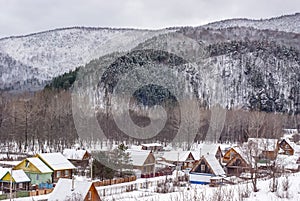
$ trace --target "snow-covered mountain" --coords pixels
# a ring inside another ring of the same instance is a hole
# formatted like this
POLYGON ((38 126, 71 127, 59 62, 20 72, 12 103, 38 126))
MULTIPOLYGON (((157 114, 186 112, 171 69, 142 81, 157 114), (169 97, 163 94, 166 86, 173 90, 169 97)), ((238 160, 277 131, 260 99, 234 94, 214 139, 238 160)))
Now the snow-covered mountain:
POLYGON ((280 31, 289 32, 300 33, 300 13, 297 13, 293 15, 286 15, 284 16, 267 19, 256 20, 244 19, 231 19, 210 23, 209 24, 202 26, 206 28, 221 29, 231 27, 252 27, 258 29, 264 29, 280 31))
MULTIPOLYGON (((187 60, 181 58, 188 58, 188 56, 197 54, 196 50, 189 52, 189 49, 185 49, 184 44, 190 45, 188 40, 184 41, 179 41, 175 44, 171 44, 171 48, 178 48, 178 54, 175 56, 168 51, 160 51, 149 48, 158 44, 169 46, 166 35, 162 35, 153 38, 140 45, 137 49, 119 58, 109 66, 102 64, 108 59, 103 56, 87 64, 81 73, 84 77, 80 78, 79 92, 82 93, 80 97, 90 97, 89 100, 98 100, 100 101, 92 104, 101 105, 105 104, 102 100, 106 100, 105 93, 97 93, 95 99, 94 88, 90 86, 104 86, 108 93, 117 93, 115 89, 120 79, 134 68, 140 69, 146 69, 152 66, 168 65, 171 69, 176 69, 172 75, 166 76, 160 68, 151 74, 151 78, 155 80, 165 80, 165 83, 170 83, 169 88, 187 92, 185 98, 189 98, 190 94, 194 93, 204 105, 208 107, 217 103, 227 108, 241 108, 256 109, 267 112, 300 113, 300 52, 294 48, 279 45, 275 42, 252 40, 254 41, 238 41, 220 42, 206 46, 207 52, 202 58, 191 65, 188 64, 187 60), (104 66, 108 67, 102 77, 100 85, 99 78, 94 72, 98 72, 104 66), (183 57, 177 57, 182 53, 183 57), (184 81, 180 80, 183 75, 184 81), (91 79, 94 83, 91 85, 91 79)), ((156 88, 151 88, 145 89, 150 100, 144 101, 145 95, 136 96, 136 100, 140 100, 140 103, 145 104, 157 101, 156 96, 162 99, 172 97, 161 91, 156 94, 156 88)), ((133 88, 132 84, 138 83, 138 81, 121 83, 120 97, 124 96, 123 92, 127 89, 133 88)), ((144 71, 142 70, 140 74, 131 73, 131 80, 141 80, 144 75, 144 71)), ((201 36, 193 35, 196 38, 201 36)))
POLYGON ((24 36, 4 38, 0 40, 0 76, 0 87, 8 89, 22 90, 30 88, 34 85, 31 80, 35 79, 41 83, 41 88, 48 81, 57 76, 74 69, 79 66, 83 65, 93 59, 106 54, 118 51, 127 51, 134 47, 145 40, 154 36, 171 31, 172 30, 145 30, 123 29, 97 28, 86 28, 76 27, 74 28, 58 29, 24 36))
POLYGON ((78 27, 57 29, 23 36, 7 37, 0 40, 0 89, 13 90, 35 90, 43 88, 51 79, 85 64, 92 60, 113 52, 124 51, 128 51, 136 47, 151 38, 170 32, 178 31, 194 40, 207 46, 221 42, 236 41, 247 41, 262 40, 272 42, 276 42, 278 45, 290 47, 300 50, 300 13, 263 20, 234 19, 211 23, 200 27, 181 27, 169 29, 155 30, 122 29, 100 28, 92 28, 78 27))

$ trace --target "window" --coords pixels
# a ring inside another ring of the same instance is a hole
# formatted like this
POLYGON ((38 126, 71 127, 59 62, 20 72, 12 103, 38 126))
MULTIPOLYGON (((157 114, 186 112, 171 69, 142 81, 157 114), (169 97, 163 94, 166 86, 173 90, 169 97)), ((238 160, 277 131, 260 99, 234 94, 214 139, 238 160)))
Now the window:
POLYGON ((29 167, 29 161, 26 161, 25 163, 25 167, 29 167))
POLYGON ((92 192, 90 190, 88 193, 88 200, 92 200, 92 192))
POLYGON ((57 178, 61 177, 61 172, 59 171, 56 172, 56 176, 57 178))
POLYGON ((201 164, 201 172, 204 172, 205 170, 205 165, 203 164, 201 164))
POLYGON ((39 180, 39 174, 36 175, 36 180, 39 180))
POLYGON ((65 170, 65 176, 68 177, 69 175, 69 170, 65 170))

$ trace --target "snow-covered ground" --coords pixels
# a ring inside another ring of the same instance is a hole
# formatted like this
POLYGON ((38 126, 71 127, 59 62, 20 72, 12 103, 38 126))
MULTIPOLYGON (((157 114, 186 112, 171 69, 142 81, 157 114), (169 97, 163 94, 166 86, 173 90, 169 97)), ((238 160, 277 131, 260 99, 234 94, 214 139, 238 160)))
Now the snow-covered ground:
MULTIPOLYGON (((228 185, 220 187, 210 187, 207 185, 199 185, 193 184, 186 187, 175 188, 175 192, 169 193, 154 193, 155 187, 153 186, 146 189, 142 189, 135 191, 111 195, 105 197, 101 196, 102 201, 173 201, 183 201, 187 200, 192 201, 204 200, 211 201, 225 200, 232 201, 237 201, 241 200, 250 201, 263 201, 267 200, 271 201, 284 200, 296 201, 300 201, 300 173, 297 173, 288 175, 289 187, 287 191, 282 190, 283 184, 286 177, 284 176, 278 179, 278 192, 270 192, 269 184, 270 186, 270 180, 262 180, 258 182, 259 192, 253 193, 251 183, 246 184, 232 185, 228 185)), ((43 195, 37 196, 24 198, 12 199, 18 201, 34 201, 43 200, 47 199, 49 195, 43 195)), ((148 181, 155 180, 160 180, 158 179, 153 179, 153 178, 148 181)), ((141 183, 141 180, 137 181, 141 183)), ((112 185, 112 187, 116 185, 112 185)))
POLYGON ((282 190, 283 184, 286 177, 282 177, 278 179, 278 192, 270 192, 269 184, 270 186, 270 180, 262 180, 258 182, 259 191, 255 193, 252 190, 252 183, 245 184, 233 185, 228 185, 220 187, 210 187, 207 185, 199 185, 193 184, 188 187, 184 187, 176 189, 176 192, 163 194, 153 192, 153 189, 144 189, 142 190, 107 196, 101 198, 105 201, 115 201, 119 200, 128 201, 157 201, 155 200, 164 201, 178 201, 191 200, 189 201, 212 200, 216 201, 219 200, 230 200, 235 201, 244 200, 248 201, 257 200, 257 201, 264 200, 276 201, 277 200, 291 200, 300 201, 300 172, 295 174, 288 175, 289 187, 287 191, 282 190))

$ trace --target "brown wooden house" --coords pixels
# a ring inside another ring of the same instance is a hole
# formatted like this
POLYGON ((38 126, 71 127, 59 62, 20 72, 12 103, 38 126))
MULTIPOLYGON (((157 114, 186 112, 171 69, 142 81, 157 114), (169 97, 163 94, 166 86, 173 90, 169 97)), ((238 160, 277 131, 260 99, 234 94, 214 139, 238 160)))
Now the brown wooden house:
POLYGON ((155 164, 155 158, 152 152, 151 151, 141 150, 128 150, 125 152, 129 153, 133 167, 133 169, 137 169, 141 171, 141 174, 150 174, 154 172, 155 164))
POLYGON ((287 140, 283 139, 284 140, 281 140, 280 144, 279 142, 280 153, 287 155, 294 155, 294 149, 291 145, 287 140))
POLYGON ((61 178, 72 178, 72 175, 74 171, 76 168, 71 162, 60 153, 43 153, 41 154, 37 154, 36 157, 37 157, 42 161, 52 170, 53 170, 52 177, 52 182, 56 182, 61 178))
MULTIPOLYGON (((223 164, 225 164, 226 170, 227 175, 235 175, 237 176, 246 171, 250 169, 248 168, 251 167, 249 163, 248 157, 245 154, 243 150, 239 147, 233 147, 235 148, 231 148, 224 154, 223 159, 223 164)), ((252 156, 250 160, 252 161, 252 156)))
POLYGON ((70 179, 59 179, 59 180, 50 196, 49 195, 48 201, 67 200, 73 200, 92 201, 101 201, 100 197, 97 190, 92 182, 84 181, 78 181, 70 179))
POLYGON ((84 176, 86 171, 89 167, 89 163, 91 158, 91 154, 86 150, 78 149, 66 149, 63 151, 63 155, 76 167, 76 174, 84 176))
POLYGON ((259 152, 258 156, 254 156, 257 157, 259 157, 260 160, 275 160, 279 151, 279 143, 278 139, 274 139, 258 138, 248 138, 247 144, 253 144, 259 152))

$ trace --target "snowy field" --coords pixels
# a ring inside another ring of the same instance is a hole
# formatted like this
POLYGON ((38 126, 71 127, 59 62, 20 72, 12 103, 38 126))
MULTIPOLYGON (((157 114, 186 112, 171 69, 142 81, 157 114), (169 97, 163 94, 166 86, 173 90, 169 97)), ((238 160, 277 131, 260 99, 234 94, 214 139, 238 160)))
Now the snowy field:
POLYGON ((116 200, 128 201, 183 201, 187 200, 192 201, 200 201, 204 200, 211 201, 237 201, 241 200, 252 201, 261 201, 269 200, 267 201, 287 200, 300 201, 300 173, 288 175, 288 190, 286 191, 283 190, 283 184, 286 177, 282 177, 278 179, 278 192, 270 192, 270 180, 261 180, 258 184, 259 192, 253 193, 252 190, 252 183, 245 184, 233 185, 228 185, 214 188, 207 185, 201 185, 193 184, 188 187, 186 187, 175 189, 176 192, 163 194, 161 193, 155 193, 153 189, 147 189, 125 193, 114 195, 101 198, 105 201, 118 201, 116 200))
MULTIPOLYGON (((101 196, 102 201, 187 201, 185 200, 194 201, 239 201, 243 200, 248 201, 266 201, 264 200, 273 201, 285 200, 294 201, 300 201, 300 173, 296 173, 287 175, 288 181, 288 188, 285 192, 283 188, 285 181, 286 177, 282 177, 278 179, 278 188, 277 192, 270 192, 270 180, 260 180, 258 183, 259 192, 253 193, 252 190, 251 183, 246 184, 232 185, 228 185, 220 187, 210 187, 207 185, 202 185, 192 184, 186 187, 174 188, 175 192, 169 193, 154 193, 156 186, 151 186, 147 189, 141 189, 137 191, 128 192, 111 195, 105 197, 101 196)), ((12 199, 18 201, 36 201, 47 200, 49 195, 42 195, 33 197, 12 199)), ((110 187, 116 186, 115 184, 110 187)))

